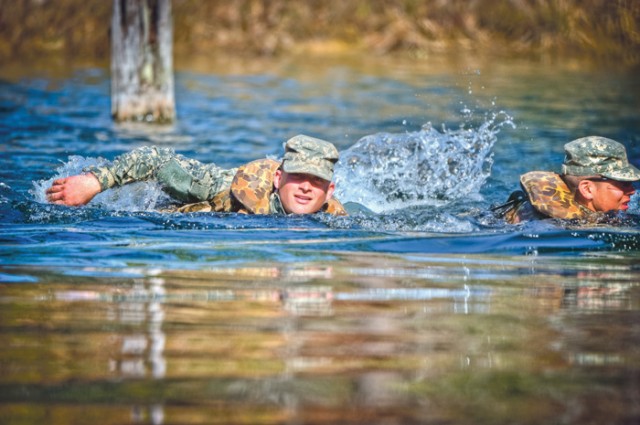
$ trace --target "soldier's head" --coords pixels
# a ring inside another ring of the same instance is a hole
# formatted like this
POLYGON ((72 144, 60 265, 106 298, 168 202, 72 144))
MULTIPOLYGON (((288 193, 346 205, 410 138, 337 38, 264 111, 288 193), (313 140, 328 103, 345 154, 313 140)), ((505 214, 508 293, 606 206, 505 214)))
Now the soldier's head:
POLYGON ((333 195, 336 186, 332 183, 334 167, 339 157, 337 149, 330 142, 304 135, 298 135, 285 142, 285 152, 281 166, 276 172, 274 184, 279 194, 283 207, 287 213, 300 214, 308 214, 317 212, 333 195))
POLYGON ((628 161, 625 146, 613 140, 598 136, 590 136, 575 140, 565 145, 565 158, 562 167, 563 178, 574 192, 576 201, 593 211, 599 211, 626 210, 631 196, 636 192, 632 183, 640 180, 640 171, 628 161))

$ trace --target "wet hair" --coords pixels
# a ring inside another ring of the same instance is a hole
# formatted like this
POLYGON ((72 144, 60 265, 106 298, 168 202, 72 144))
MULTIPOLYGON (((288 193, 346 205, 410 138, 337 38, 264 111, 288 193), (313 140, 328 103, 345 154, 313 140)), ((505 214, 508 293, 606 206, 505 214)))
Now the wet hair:
POLYGON ((575 195, 576 192, 580 182, 588 179, 592 177, 588 176, 578 176, 566 174, 563 174, 560 176, 567 186, 571 193, 575 195))

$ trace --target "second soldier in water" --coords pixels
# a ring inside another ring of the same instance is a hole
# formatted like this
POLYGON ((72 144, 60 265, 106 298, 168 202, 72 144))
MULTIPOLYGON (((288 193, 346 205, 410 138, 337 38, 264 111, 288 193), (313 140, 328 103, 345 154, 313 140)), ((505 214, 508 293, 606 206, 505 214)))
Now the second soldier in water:
POLYGON ((606 213, 626 211, 631 197, 636 192, 632 183, 640 180, 640 171, 628 161, 625 147, 616 141, 598 136, 589 136, 572 141, 564 146, 565 156, 561 174, 545 171, 532 171, 521 176, 520 181, 522 190, 514 192, 507 203, 493 209, 496 213, 510 223, 517 223, 528 220, 545 218, 576 219, 591 222, 596 222, 605 217, 606 213))

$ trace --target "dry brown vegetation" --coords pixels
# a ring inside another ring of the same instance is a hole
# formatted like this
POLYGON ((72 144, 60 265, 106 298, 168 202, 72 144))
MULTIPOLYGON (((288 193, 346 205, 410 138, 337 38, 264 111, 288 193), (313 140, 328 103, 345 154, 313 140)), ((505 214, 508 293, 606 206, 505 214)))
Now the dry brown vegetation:
MULTIPOLYGON (((634 0, 307 0, 303 1, 281 0, 173 0, 174 32, 174 49, 177 55, 213 53, 252 55, 278 55, 293 51, 347 52, 356 50, 372 53, 408 52, 417 55, 430 52, 469 51, 506 55, 552 55, 577 57, 631 64, 640 64, 640 1, 634 0)), ((33 58, 50 54, 95 59, 109 58, 109 29, 112 0, 0 0, 0 60, 33 58)))

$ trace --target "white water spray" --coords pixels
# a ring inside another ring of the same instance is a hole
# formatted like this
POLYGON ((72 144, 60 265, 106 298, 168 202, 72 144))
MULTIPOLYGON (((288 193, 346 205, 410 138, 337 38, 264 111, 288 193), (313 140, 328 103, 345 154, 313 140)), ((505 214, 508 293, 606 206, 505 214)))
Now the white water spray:
POLYGON ((335 172, 336 196, 343 202, 357 202, 377 213, 415 206, 441 206, 462 198, 478 198, 480 189, 490 174, 492 162, 492 152, 500 127, 505 124, 513 125, 510 116, 502 112, 494 115, 476 129, 462 127, 457 130, 449 130, 443 127, 441 133, 427 123, 420 131, 397 134, 380 133, 364 137, 349 149, 343 151, 335 172))

